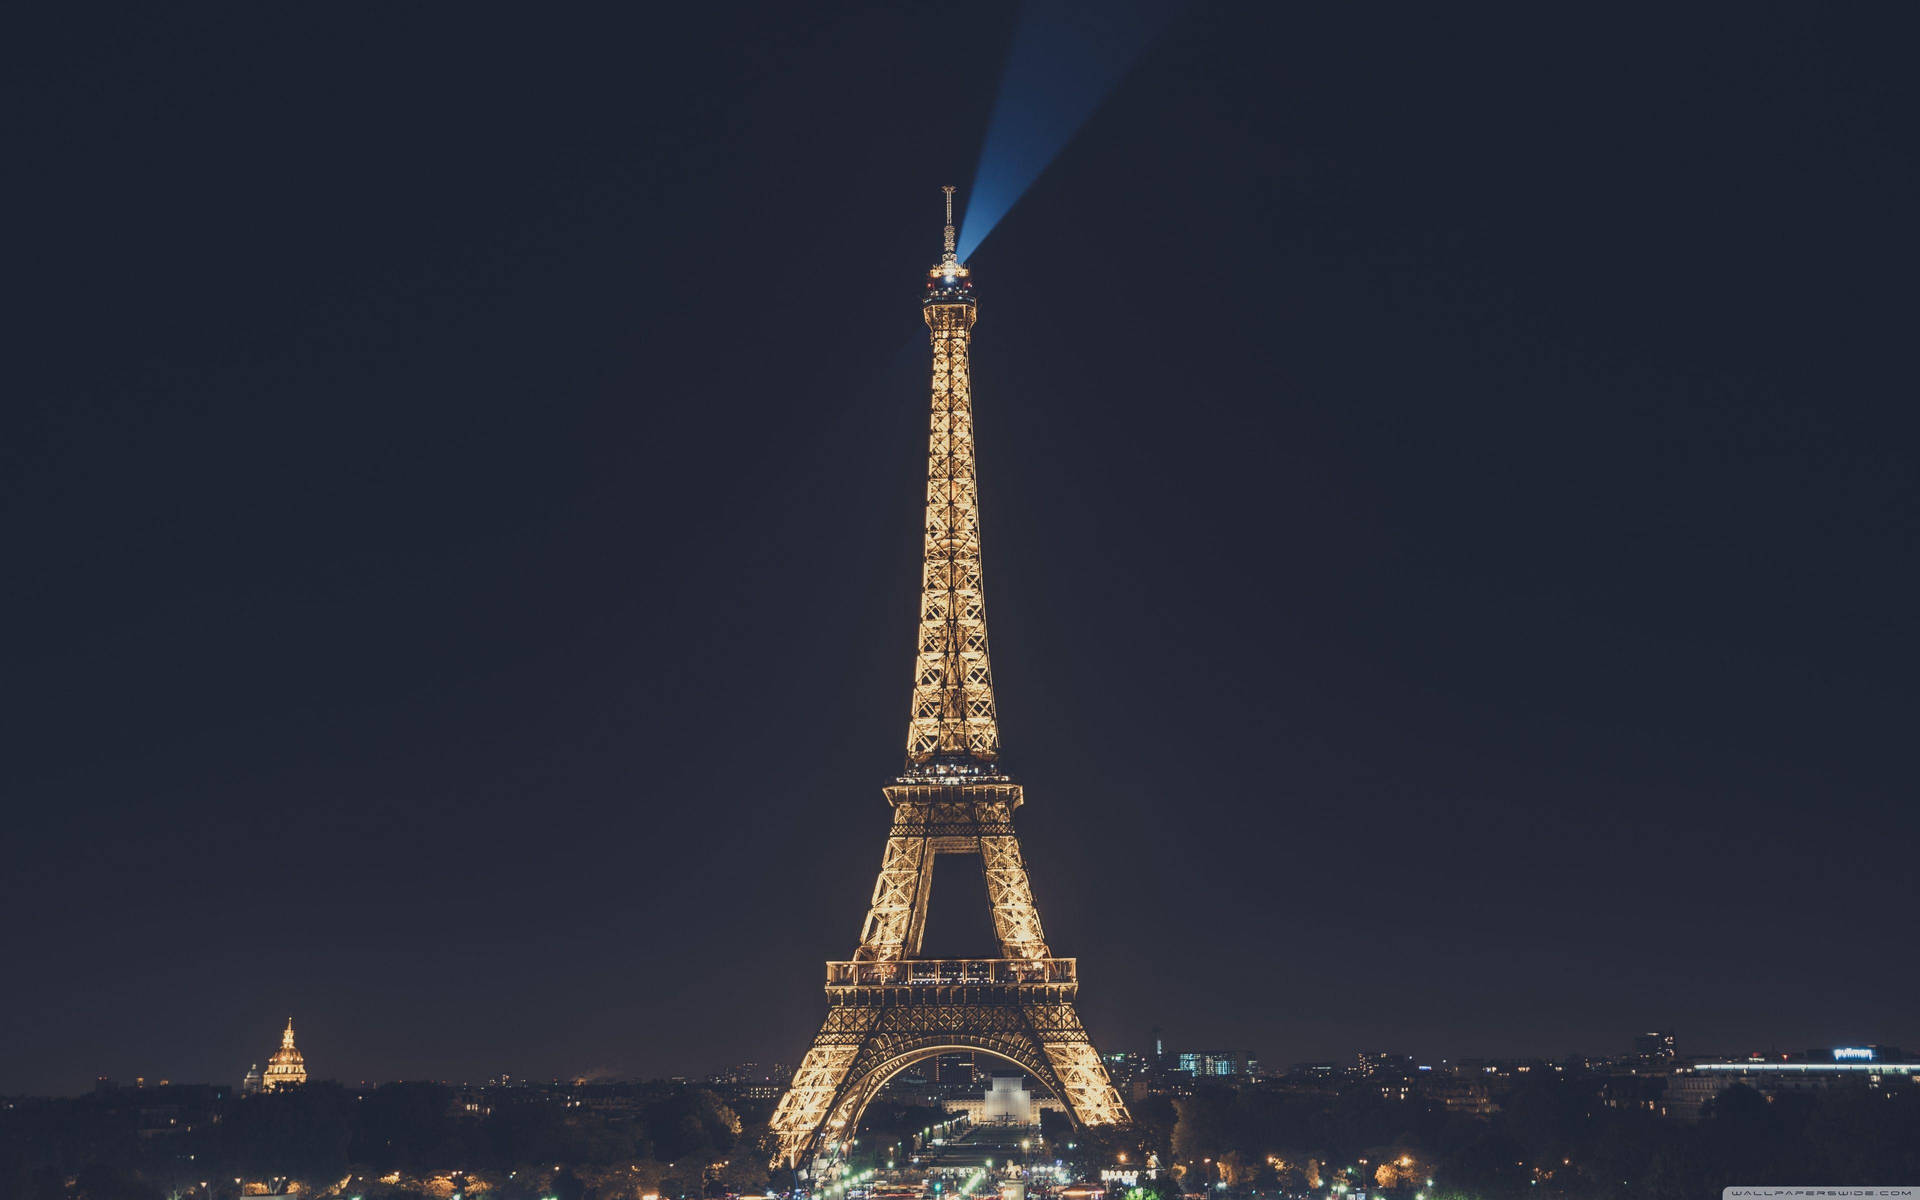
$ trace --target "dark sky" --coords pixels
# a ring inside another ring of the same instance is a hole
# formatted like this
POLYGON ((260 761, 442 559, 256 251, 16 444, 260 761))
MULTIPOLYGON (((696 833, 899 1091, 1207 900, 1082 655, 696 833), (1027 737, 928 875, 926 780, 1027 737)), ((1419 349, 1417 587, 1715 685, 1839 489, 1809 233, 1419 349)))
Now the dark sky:
MULTIPOLYGON (((292 1012, 316 1075, 346 1079, 695 1072, 743 1058, 795 1060, 822 1016, 821 961, 852 951, 878 862, 907 716, 927 410, 918 279, 939 252, 938 185, 972 179, 1016 10, 993 5, 742 8, 671 20, 463 6, 152 8, 13 29, 6 283, 14 301, 0 455, 6 813, 0 1092, 79 1091, 98 1073, 235 1081, 292 1012)), ((1910 31, 1830 6, 1286 14, 1187 9, 973 257, 982 301, 975 360, 990 618, 1007 765, 1028 787, 1022 838, 1055 951, 1081 957, 1084 1011, 1099 1045, 1247 1046, 1278 1063, 1383 1048, 1439 1056, 1621 1050, 1635 1031, 1674 1026, 1687 1050, 1920 1041, 1913 852, 1920 503, 1914 344, 1920 248, 1910 31)), ((977 874, 936 888, 933 952, 974 950, 988 929, 977 874)))

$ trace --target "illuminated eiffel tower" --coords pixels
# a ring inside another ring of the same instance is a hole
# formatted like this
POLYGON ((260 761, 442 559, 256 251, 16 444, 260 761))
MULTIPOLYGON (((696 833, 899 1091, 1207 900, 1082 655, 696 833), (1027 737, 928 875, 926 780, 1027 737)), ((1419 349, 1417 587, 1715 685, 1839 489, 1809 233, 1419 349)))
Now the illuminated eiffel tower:
POLYGON ((947 187, 944 255, 928 276, 922 307, 932 344, 932 409, 921 614, 905 772, 883 791, 893 810, 892 824, 859 947, 851 960, 826 963, 827 1018, 772 1117, 781 1162, 795 1167, 841 1152, 869 1101, 890 1078, 912 1064, 945 1052, 985 1052, 1025 1070, 1062 1101, 1074 1121, 1091 1127, 1130 1120, 1077 1015, 1075 959, 1054 957, 1048 948, 1011 820, 1023 790, 998 768, 999 742, 985 627, 968 354, 977 309, 969 269, 957 260, 951 187, 947 187), (982 861, 1001 958, 929 959, 920 957, 935 855, 976 854, 982 861))

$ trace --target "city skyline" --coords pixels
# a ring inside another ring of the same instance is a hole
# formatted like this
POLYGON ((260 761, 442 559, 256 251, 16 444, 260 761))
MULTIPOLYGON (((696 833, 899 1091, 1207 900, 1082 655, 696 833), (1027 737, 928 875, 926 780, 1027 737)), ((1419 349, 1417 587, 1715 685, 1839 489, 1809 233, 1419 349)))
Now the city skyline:
MULTIPOLYGON (((1679 1064, 1744 1062, 1889 1063, 1910 1067, 1920 1054, 1891 1043, 1859 1042, 1793 1046, 1777 1039, 1763 1046, 1675 1045, 1676 1030, 1623 1034, 1614 1045, 1539 1047, 1503 1054, 1434 1053, 1428 1048, 1383 1043, 1348 1046, 1342 1053, 1318 1058, 1283 1058, 1253 1048, 1160 1039, 1137 1044, 1119 1042, 1099 1056, 1106 1062, 1187 1074, 1198 1082, 1219 1078, 1283 1077, 1330 1065, 1343 1072, 1364 1071, 1369 1060, 1404 1059, 1408 1067, 1426 1071, 1463 1063, 1622 1064, 1637 1059, 1679 1064), (1648 1049, 1647 1042, 1664 1042, 1664 1049, 1648 1049)), ((356 1079, 325 1070, 311 1077, 318 1081, 357 1086, 420 1082, 465 1086, 507 1086, 510 1081, 535 1086, 567 1084, 743 1081, 746 1075, 772 1087, 771 1101, 790 1083, 798 1057, 762 1059, 723 1056, 696 1069, 649 1075, 598 1067, 588 1071, 496 1070, 473 1076, 419 1075, 374 1075, 356 1079)), ((102 1087, 233 1086, 225 1076, 183 1076, 151 1071, 137 1063, 131 1068, 98 1071, 80 1087, 40 1095, 75 1095, 102 1087)), ((256 1085, 260 1062, 243 1072, 237 1090, 242 1094, 265 1089, 256 1085)), ((981 1054, 992 1072, 1017 1073, 1016 1065, 981 1054)), ((290 1049, 290 1021, 281 1048, 290 1049)))
MULTIPOLYGON (((256 12, 193 28, 159 16, 35 31, 20 294, 33 297, 4 428, 10 655, 4 792, 16 813, 1 954, 31 983, 0 1002, 0 1094, 76 1094, 99 1076, 235 1081, 293 1012, 316 1078, 671 1077, 730 1060, 793 1061, 818 1026, 818 963, 842 959, 873 882, 871 833, 910 705, 926 392, 916 305, 930 187, 975 178, 1019 10, 990 4, 958 27, 934 13, 821 10, 548 25, 394 12, 375 36, 345 15, 256 12), (934 83, 900 63, 967 63, 934 83)), ((972 254, 993 292, 975 371, 1003 760, 1036 798, 1019 829, 1051 940, 1078 955, 1091 1043, 1124 1048, 1167 1023, 1186 1047, 1249 1048, 1278 1065, 1374 1047, 1487 1058, 1606 1049, 1650 1028, 1718 1049, 1920 1043, 1920 965, 1896 954, 1920 895, 1893 855, 1920 831, 1907 762, 1920 590, 1913 369, 1904 348, 1918 172, 1892 120, 1914 85, 1886 36, 1772 12, 1587 29, 1435 12, 1395 22, 1195 5, 1170 20, 972 254)), ((963 959, 992 949, 982 879, 938 874, 927 953, 963 959)))

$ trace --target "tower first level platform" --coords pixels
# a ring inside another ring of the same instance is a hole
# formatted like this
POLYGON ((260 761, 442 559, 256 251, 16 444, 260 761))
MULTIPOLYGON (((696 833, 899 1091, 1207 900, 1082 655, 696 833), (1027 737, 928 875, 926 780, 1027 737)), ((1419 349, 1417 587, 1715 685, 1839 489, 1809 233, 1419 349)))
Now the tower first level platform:
POLYGON ((860 1114, 886 1081, 908 1066, 938 1054, 959 1051, 987 1052, 1027 1072, 1060 1099, 1073 1119, 1085 1125, 1107 1125, 1129 1119, 1076 1013, 1077 962, 1050 955, 1010 817, 1023 798, 1019 786, 1003 781, 956 784, 904 780, 885 789, 894 814, 872 900, 854 958, 826 964, 827 1018, 772 1118, 783 1162, 794 1166, 836 1151, 852 1136, 860 1114), (1001 957, 992 959, 926 959, 920 954, 935 857, 943 853, 980 856, 1001 957))

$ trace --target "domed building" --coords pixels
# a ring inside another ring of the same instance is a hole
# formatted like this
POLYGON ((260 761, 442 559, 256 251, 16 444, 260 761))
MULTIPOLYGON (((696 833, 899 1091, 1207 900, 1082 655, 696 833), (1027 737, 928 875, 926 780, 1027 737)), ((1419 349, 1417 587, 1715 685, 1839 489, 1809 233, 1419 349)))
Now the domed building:
POLYGON ((304 1057, 296 1047, 292 1018, 290 1017, 283 1035, 281 1047, 270 1058, 262 1078, 261 1087, 267 1091, 304 1084, 307 1080, 307 1072, 304 1063, 304 1057))

